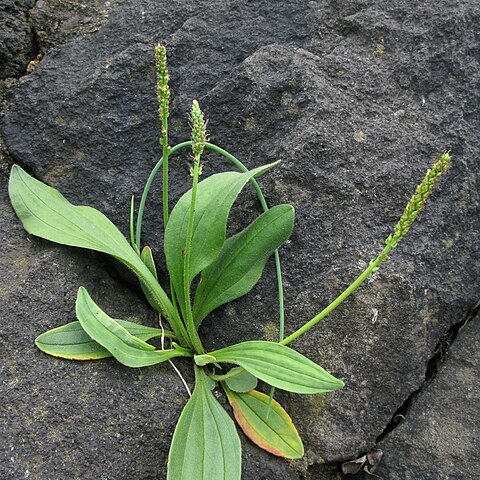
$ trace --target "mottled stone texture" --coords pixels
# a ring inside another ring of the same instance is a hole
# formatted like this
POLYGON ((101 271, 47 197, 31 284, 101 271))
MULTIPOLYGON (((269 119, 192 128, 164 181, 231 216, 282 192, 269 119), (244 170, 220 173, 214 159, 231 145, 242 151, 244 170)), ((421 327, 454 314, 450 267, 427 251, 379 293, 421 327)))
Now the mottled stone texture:
POLYGON ((47 51, 54 47, 67 42, 72 41, 80 36, 97 31, 107 20, 109 12, 116 6, 122 3, 122 0, 92 0, 88 1, 76 0, 38 0, 30 12, 30 16, 32 25, 35 30, 39 46, 43 51, 47 51))
POLYGON ((2 394, 0 398, 0 440, 2 455, 0 478, 7 479, 102 478, 102 472, 107 479, 112 469, 121 477, 154 478, 157 470, 163 468, 166 452, 158 446, 162 438, 169 435, 185 396, 178 386, 179 381, 166 366, 142 370, 126 369, 111 360, 81 363, 57 360, 43 354, 34 347, 34 338, 41 332, 75 319, 75 296, 79 285, 85 285, 110 314, 154 325, 155 318, 133 293, 117 284, 101 267, 95 265, 97 259, 92 252, 77 252, 29 237, 18 222, 6 198, 6 182, 2 178, 2 202, 0 206, 1 236, 1 254, 0 273, 2 280, 0 291, 2 394), (168 410, 162 406, 168 401, 168 410))
MULTIPOLYGON (((64 15, 67 2, 37 4, 31 18, 45 21, 45 43, 50 49, 36 70, 9 88, 0 130, 12 158, 40 179, 61 190, 72 202, 98 207, 127 233, 130 194, 139 194, 159 152, 152 46, 162 40, 169 46, 173 96, 171 118, 172 144, 189 137, 188 111, 192 100, 197 97, 208 118, 212 141, 230 150, 250 167, 280 159, 283 163, 260 179, 269 203, 291 202, 296 207, 295 233, 281 251, 284 268, 287 333, 308 320, 345 288, 383 247, 383 242, 436 152, 450 148, 455 162, 409 236, 372 280, 307 336, 292 345, 346 382, 346 389, 329 396, 301 396, 278 392, 277 397, 291 414, 305 442, 306 460, 292 464, 270 457, 244 442, 245 479, 303 478, 307 464, 348 460, 372 448, 397 408, 424 382, 426 365, 442 335, 463 318, 479 296, 479 76, 478 1, 309 1, 255 2, 130 0, 110 11, 99 3, 84 35, 52 27, 47 19, 64 15)), ((8 373, 2 398, 9 404, 1 466, 7 478, 17 479, 29 469, 31 478, 62 478, 77 478, 139 479, 164 477, 166 456, 175 419, 186 397, 179 381, 166 366, 130 372, 110 361, 82 365, 47 358, 34 350, 33 339, 39 332, 72 319, 74 294, 80 284, 101 289, 92 293, 106 311, 153 322, 130 279, 121 273, 114 282, 104 271, 117 268, 102 257, 100 266, 94 266, 95 256, 27 238, 7 204, 1 204, 5 254, 0 261, 3 280, 1 294, 2 365, 8 373), (13 267, 16 257, 25 257, 24 267, 13 267)), ((261 281, 249 295, 214 313, 205 322, 200 333, 210 347, 218 347, 246 339, 277 337, 276 297, 273 264, 269 264, 261 281)), ((161 193, 158 179, 148 205, 143 240, 153 247, 160 270, 164 270, 161 233, 161 193)), ((252 189, 247 188, 234 210, 229 228, 232 233, 246 225, 260 210, 252 189)), ((172 203, 190 184, 187 152, 171 158, 172 203)), ((204 175, 230 167, 218 155, 205 154, 204 175)), ((330 470, 315 467, 323 478, 337 478, 330 470)))

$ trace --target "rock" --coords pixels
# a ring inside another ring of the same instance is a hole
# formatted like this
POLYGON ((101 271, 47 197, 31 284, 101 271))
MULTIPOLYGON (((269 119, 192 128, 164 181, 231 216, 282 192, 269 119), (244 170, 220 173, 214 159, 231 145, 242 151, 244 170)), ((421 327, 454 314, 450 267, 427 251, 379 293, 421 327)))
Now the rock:
POLYGON ((97 0, 94 2, 86 2, 79 0, 48 0, 50 1, 38 0, 30 13, 31 20, 36 33, 39 44, 44 53, 54 47, 73 40, 78 37, 98 30, 101 26, 106 21, 111 10, 123 2, 120 0, 97 0))
POLYGON ((29 22, 29 9, 35 4, 34 0, 25 0, 21 1, 9 0, 3 0, 0 6, 0 16, 2 19, 0 26, 0 80, 10 77, 16 77, 25 74, 28 63, 36 56, 36 41, 34 32, 29 22))
MULTIPOLYGON (((305 397, 277 392, 276 397, 291 414, 306 444, 306 462, 328 479, 331 472, 318 464, 356 458, 372 448, 397 408, 423 383, 427 363, 441 337, 476 301, 479 274, 478 117, 478 40, 475 36, 480 7, 472 0, 459 9, 447 2, 432 2, 380 1, 315 2, 297 1, 241 3, 176 1, 161 5, 151 0, 130 0, 112 11, 100 29, 50 51, 35 72, 8 89, 9 108, 0 128, 12 157, 44 181, 61 190, 72 201, 98 207, 127 233, 130 194, 139 195, 151 168, 160 155, 152 54, 153 43, 164 40, 169 47, 173 95, 171 119, 172 145, 189 137, 187 115, 192 99, 197 97, 206 113, 213 142, 222 145, 251 167, 282 158, 281 165, 260 180, 270 204, 292 202, 296 209, 296 231, 282 251, 288 334, 313 316, 345 288, 377 254, 436 152, 451 148, 454 165, 407 238, 373 279, 308 335, 291 345, 346 381, 346 388, 334 395, 305 397)), ((202 326, 202 338, 213 348, 252 338, 277 338, 276 296, 273 265, 269 264, 262 280, 249 295, 215 312, 202 326)), ((305 473, 305 464, 291 465, 268 456, 251 445, 246 451, 246 478, 279 478, 280 471, 295 478, 305 473)), ((161 182, 158 178, 148 204, 143 241, 153 246, 160 269, 165 271, 161 237, 161 182)), ((229 225, 231 233, 246 225, 260 211, 252 189, 246 189, 229 225)), ((171 158, 172 203, 189 185, 187 152, 171 158)), ((217 155, 207 154, 204 175, 230 167, 217 155)), ((128 478, 148 478, 148 473, 132 466, 128 478)), ((168 423, 178 411, 171 407, 162 421, 168 423)), ((167 435, 157 449, 168 450, 167 435)), ((105 451, 119 456, 116 444, 105 451)), ((156 435, 152 423, 146 420, 150 435, 156 435)), ((161 396, 162 405, 171 403, 169 395, 161 396)), ((59 289, 52 289, 53 304, 59 289)))
POLYGON ((424 387, 411 406, 404 421, 384 439, 379 446, 385 453, 378 473, 381 477, 393 480, 414 480, 473 479, 478 478, 477 454, 480 449, 478 407, 480 403, 480 323, 478 317, 461 330, 455 342, 450 349, 436 376, 430 384, 424 387))
MULTIPOLYGON (((413 142, 420 152, 430 140, 421 104, 410 107, 411 122, 392 120, 390 102, 355 105, 355 92, 344 92, 334 87, 322 70, 323 60, 301 49, 270 46, 259 50, 242 64, 229 79, 215 88, 205 100, 212 112, 210 125, 215 125, 220 117, 236 133, 231 148, 240 137, 234 123, 232 109, 221 100, 230 92, 247 91, 255 101, 243 103, 245 111, 238 123, 252 117, 270 143, 255 139, 247 133, 244 143, 266 162, 281 158, 282 165, 263 179, 273 203, 293 202, 297 213, 296 228, 288 246, 282 249, 287 305, 287 332, 310 318, 344 289, 382 249, 382 242, 400 214, 414 184, 419 182, 430 160, 427 156, 421 169, 418 160, 408 153, 413 142), (352 135, 360 122, 370 141, 359 144, 352 135), (289 88, 293 90, 288 108, 281 107, 289 88), (344 139, 339 132, 345 131, 345 121, 352 136, 344 139), (411 175, 418 168, 416 180, 411 175), (381 156, 374 152, 383 149, 381 156)), ((371 448, 397 408, 423 381, 426 365, 443 331, 458 321, 475 301, 475 280, 468 265, 456 261, 465 248, 478 269, 474 232, 479 228, 478 222, 465 224, 456 216, 462 204, 467 208, 460 218, 476 218, 478 205, 475 201, 463 204, 461 190, 474 194, 477 177, 473 150, 456 164, 403 244, 373 280, 344 305, 322 322, 315 332, 297 341, 297 348, 336 374, 344 377, 347 387, 330 397, 278 396, 289 408, 310 450, 309 459, 315 461, 340 461, 355 457, 371 448), (463 230, 469 239, 464 243, 455 233, 463 230), (459 307, 458 296, 466 295, 463 309, 459 307), (457 275, 468 279, 466 284, 459 281, 457 275)), ((216 343, 229 344, 237 338, 254 338, 265 333, 266 324, 273 328, 271 312, 275 309, 273 274, 270 270, 253 294, 259 300, 253 309, 248 297, 213 316, 206 328, 211 339, 216 321, 226 325, 216 343), (237 319, 260 319, 254 323, 237 319)), ((467 148, 459 138, 448 136, 443 141, 457 143, 459 149, 467 148)), ((434 111, 444 110, 447 116, 454 113, 438 104, 427 118, 435 117, 434 111)), ((430 151, 435 150, 438 139, 431 142, 430 151)))

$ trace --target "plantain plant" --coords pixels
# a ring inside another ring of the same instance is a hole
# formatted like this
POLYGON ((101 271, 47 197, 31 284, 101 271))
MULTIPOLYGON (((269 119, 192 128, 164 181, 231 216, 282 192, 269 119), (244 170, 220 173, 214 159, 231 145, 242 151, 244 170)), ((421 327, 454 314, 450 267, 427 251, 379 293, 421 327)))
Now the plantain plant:
POLYGON ((170 93, 166 49, 163 45, 156 46, 157 88, 163 154, 147 180, 135 220, 135 200, 132 196, 130 216, 130 243, 106 216, 91 207, 72 205, 56 190, 35 179, 17 165, 12 168, 9 185, 9 194, 14 209, 28 233, 58 243, 107 253, 123 263, 137 275, 148 302, 168 323, 171 330, 148 327, 112 318, 97 305, 83 286, 79 288, 76 303, 77 320, 42 334, 36 340, 37 347, 47 354, 66 359, 91 360, 113 357, 127 367, 135 368, 153 365, 179 357, 190 358, 195 372, 195 387, 178 421, 169 452, 167 479, 172 480, 235 480, 241 478, 241 443, 234 423, 211 391, 219 386, 225 393, 238 425, 253 442, 275 455, 291 459, 303 457, 304 451, 302 442, 288 414, 273 397, 275 388, 301 394, 320 394, 341 389, 345 384, 315 363, 286 345, 308 331, 356 290, 378 267, 406 234, 421 210, 439 177, 445 172, 450 160, 448 152, 441 155, 419 185, 379 256, 371 261, 363 273, 327 307, 296 331, 284 338, 283 293, 278 248, 291 236, 294 220, 294 208, 287 204, 268 208, 256 179, 273 167, 275 163, 249 170, 231 154, 207 141, 204 118, 197 101, 193 102, 191 114, 192 138, 173 147, 169 146, 168 126, 170 93), (258 281, 268 259, 273 254, 275 258, 280 306, 280 342, 248 341, 213 351, 206 351, 198 332, 202 321, 215 309, 248 293, 258 281), (160 168, 163 178, 164 252, 169 275, 169 295, 159 282, 151 248, 141 245, 142 219, 150 187, 160 168), (226 227, 230 210, 240 191, 249 182, 254 185, 264 212, 240 233, 226 239, 226 227), (184 148, 191 148, 194 157, 191 168, 192 186, 169 212, 168 177, 169 156, 184 148), (200 182, 204 149, 214 150, 228 159, 240 170, 215 174, 200 182), (256 390, 258 379, 271 386, 270 396, 256 390), (161 337, 161 349, 156 349, 148 340, 161 337), (200 274, 200 280, 193 294, 192 281, 200 274), (171 339, 171 348, 164 348, 164 338, 171 339))

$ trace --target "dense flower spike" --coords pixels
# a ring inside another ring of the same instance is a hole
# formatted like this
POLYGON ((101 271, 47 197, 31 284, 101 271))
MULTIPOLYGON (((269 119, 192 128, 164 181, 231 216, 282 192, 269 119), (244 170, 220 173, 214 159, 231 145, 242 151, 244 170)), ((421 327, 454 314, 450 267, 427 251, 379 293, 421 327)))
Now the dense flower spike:
POLYGON ((157 94, 159 106, 159 116, 162 126, 162 137, 161 141, 162 145, 165 140, 167 132, 167 120, 169 116, 169 106, 170 94, 169 81, 170 77, 168 72, 166 47, 162 44, 158 44, 155 49, 155 55, 157 74, 157 94))
POLYGON ((391 246, 391 248, 396 248, 398 244, 405 236, 413 223, 420 213, 426 201, 432 192, 435 185, 438 180, 446 171, 452 159, 447 151, 433 164, 432 168, 428 170, 421 184, 417 186, 416 191, 408 203, 402 216, 396 225, 393 233, 386 240, 386 244, 391 246))
POLYGON ((191 115, 192 125, 192 149, 196 160, 202 153, 205 147, 206 137, 206 123, 202 111, 201 111, 197 100, 193 100, 191 115))

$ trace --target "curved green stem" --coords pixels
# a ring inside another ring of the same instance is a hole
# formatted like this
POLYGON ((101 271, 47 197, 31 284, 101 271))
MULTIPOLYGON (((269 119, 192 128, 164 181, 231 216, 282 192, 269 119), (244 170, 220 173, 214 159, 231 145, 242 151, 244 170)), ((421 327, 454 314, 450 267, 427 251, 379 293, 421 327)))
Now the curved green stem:
MULTIPOLYGON (((279 341, 282 341, 284 336, 284 304, 283 285, 281 267, 280 258, 278 250, 277 248, 274 252, 274 254, 277 282, 279 309, 279 341)), ((225 150, 213 144, 207 142, 204 146, 219 153, 228 159, 242 171, 247 173, 248 169, 244 164, 235 157, 225 150)), ((250 181, 256 191, 258 197, 262 207, 265 212, 269 210, 264 196, 259 185, 254 177, 250 181)))
POLYGON ((326 316, 336 308, 358 288, 371 274, 377 271, 380 263, 388 258, 388 254, 392 248, 392 245, 387 245, 382 252, 376 259, 371 261, 368 266, 347 289, 346 289, 332 302, 318 314, 300 328, 280 342, 282 345, 286 345, 290 343, 301 335, 307 332, 326 316))
POLYGON ((165 126, 162 142, 163 177, 162 186, 162 200, 163 212, 164 228, 166 228, 168 222, 169 214, 169 206, 168 183, 168 158, 170 153, 170 149, 168 145, 168 130, 165 126))
MULTIPOLYGON (((280 258, 278 249, 274 249, 274 254, 277 282, 279 310, 279 341, 281 342, 284 337, 285 322, 284 315, 284 303, 283 284, 280 258)), ((213 144, 207 142, 205 145, 208 148, 217 152, 224 156, 237 166, 240 170, 244 172, 248 171, 245 165, 227 151, 213 144)), ((264 212, 268 211, 268 206, 259 185, 254 177, 250 181, 256 191, 264 212)), ((275 387, 272 386, 270 390, 269 399, 269 407, 272 401, 275 391, 275 387)), ((269 409, 266 413, 268 418, 269 409)))
MULTIPOLYGON (((158 171, 163 165, 163 156, 157 163, 152 170, 146 183, 143 191, 137 215, 136 234, 136 244, 139 251, 140 251, 141 239, 141 233, 143 217, 146 202, 151 186, 156 175, 158 171)), ((190 146, 192 142, 191 141, 187 141, 177 145, 169 150, 169 155, 174 153, 183 147, 190 146)))
POLYGON ((209 377, 216 381, 223 381, 234 377, 238 375, 244 371, 244 369, 239 367, 236 368, 231 370, 225 374, 219 375, 218 375, 208 372, 209 377))
MULTIPOLYGON (((139 209, 137 214, 136 233, 135 238, 137 249, 140 250, 142 224, 144 211, 148 195, 152 184, 158 171, 162 167, 164 157, 162 157, 153 168, 145 185, 140 202, 139 209)), ((283 286, 280 257, 277 248, 274 252, 274 254, 277 282, 279 309, 279 340, 281 341, 284 336, 284 303, 283 286)), ((238 168, 241 172, 247 172, 248 168, 243 163, 230 153, 214 144, 206 142, 205 147, 218 153, 226 158, 238 168)), ((255 190, 263 210, 266 211, 269 209, 262 191, 256 179, 252 178, 250 182, 255 190)), ((186 141, 176 145, 168 150, 170 155, 185 147, 192 146, 192 141, 186 141)))
MULTIPOLYGON (((157 163, 151 172, 143 191, 137 216, 136 233, 136 244, 139 251, 140 249, 142 221, 146 202, 150 188, 157 173, 163 163, 163 156, 157 163)), ((279 304, 279 339, 282 340, 284 335, 284 303, 283 286, 280 257, 277 248, 274 253, 279 304)), ((238 159, 225 150, 211 143, 206 142, 205 147, 220 154, 229 160, 240 170, 244 172, 248 171, 247 167, 238 159)), ((258 183, 255 178, 249 179, 256 192, 259 200, 264 211, 269 209, 264 196, 258 183)), ((181 149, 192 145, 192 141, 186 141, 172 147, 169 152, 170 155, 181 149)))

